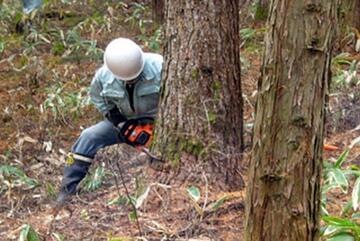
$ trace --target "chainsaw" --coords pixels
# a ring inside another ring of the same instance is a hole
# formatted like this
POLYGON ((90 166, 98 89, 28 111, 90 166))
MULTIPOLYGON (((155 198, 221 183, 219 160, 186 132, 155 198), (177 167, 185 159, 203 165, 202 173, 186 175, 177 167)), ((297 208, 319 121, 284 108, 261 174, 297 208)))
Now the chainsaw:
POLYGON ((150 162, 156 161, 160 162, 164 162, 163 160, 157 157, 151 153, 148 148, 149 147, 153 137, 154 119, 149 117, 142 117, 144 118, 131 119, 127 120, 122 126, 119 131, 120 133, 120 137, 122 141, 132 146, 141 151, 150 157, 150 162))
POLYGON ((132 146, 137 148, 142 147, 149 147, 150 144, 153 136, 153 122, 154 122, 153 118, 145 117, 144 118, 130 119, 126 121, 125 122, 120 129, 120 138, 126 143, 132 146))

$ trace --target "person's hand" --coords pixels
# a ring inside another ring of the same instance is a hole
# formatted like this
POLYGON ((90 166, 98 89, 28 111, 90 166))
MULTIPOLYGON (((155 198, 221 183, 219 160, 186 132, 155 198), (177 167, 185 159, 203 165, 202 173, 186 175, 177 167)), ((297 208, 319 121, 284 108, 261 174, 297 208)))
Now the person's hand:
POLYGON ((109 111, 105 114, 106 119, 107 119, 116 127, 120 126, 118 125, 122 123, 123 123, 128 119, 121 113, 117 107, 115 107, 109 111))

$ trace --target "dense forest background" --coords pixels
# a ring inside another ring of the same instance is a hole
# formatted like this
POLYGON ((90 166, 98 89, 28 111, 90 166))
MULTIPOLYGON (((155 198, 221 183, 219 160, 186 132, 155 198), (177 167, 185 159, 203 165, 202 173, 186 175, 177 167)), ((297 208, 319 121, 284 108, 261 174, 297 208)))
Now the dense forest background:
MULTIPOLYGON (((81 184, 82 190, 67 207, 55 214, 53 208, 61 179, 65 156, 72 144, 83 129, 102 119, 101 115, 90 103, 88 95, 89 86, 96 69, 102 65, 102 53, 108 42, 117 37, 131 38, 141 45, 145 51, 163 53, 165 41, 161 1, 152 1, 48 0, 39 8, 28 14, 23 14, 21 1, 3 0, 0 4, 0 108, 1 115, 0 138, 0 240, 205 240, 243 240, 245 215, 245 190, 254 122, 258 83, 264 50, 264 39, 270 1, 240 1, 239 27, 241 76, 244 128, 243 154, 239 151, 236 162, 239 168, 237 189, 229 189, 221 165, 209 165, 204 161, 195 160, 191 155, 182 155, 181 165, 171 163, 167 171, 158 171, 146 165, 133 164, 134 149, 123 147, 121 154, 111 149, 99 154, 98 161, 91 167, 91 174, 81 184), (107 162, 108 158, 123 164, 121 170, 107 162), (124 173, 123 183, 116 182, 114 177, 119 177, 119 171, 124 173), (123 185, 129 190, 128 196, 123 185)), ((337 12, 339 23, 336 27, 337 34, 331 64, 332 77, 326 107, 325 139, 323 183, 321 206, 321 239, 335 241, 360 240, 360 225, 358 208, 360 189, 360 148, 356 145, 360 132, 360 35, 359 31, 360 13, 357 1, 346 0, 342 2, 337 12)))

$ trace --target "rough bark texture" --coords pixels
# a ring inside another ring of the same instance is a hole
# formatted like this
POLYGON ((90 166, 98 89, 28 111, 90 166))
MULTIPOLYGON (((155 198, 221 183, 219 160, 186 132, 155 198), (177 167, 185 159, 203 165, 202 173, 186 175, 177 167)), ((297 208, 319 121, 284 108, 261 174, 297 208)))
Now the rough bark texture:
POLYGON ((162 24, 164 20, 164 1, 166 0, 152 0, 152 17, 155 22, 159 24, 162 24))
POLYGON ((246 204, 246 240, 250 241, 307 241, 318 240, 319 233, 320 183, 322 160, 322 152, 325 110, 324 105, 330 79, 330 69, 332 45, 337 19, 337 2, 325 0, 310 1, 284 0, 271 0, 270 9, 265 40, 266 44, 258 93, 252 155, 249 172, 249 179, 246 204))
POLYGON ((341 3, 341 14, 343 31, 347 29, 344 27, 348 26, 356 28, 360 31, 360 1, 358 0, 343 0, 341 3))
POLYGON ((218 161, 231 159, 232 154, 239 154, 242 149, 242 103, 240 73, 238 6, 238 1, 217 0, 201 1, 194 0, 180 1, 166 0, 165 5, 166 22, 165 31, 165 57, 160 108, 156 129, 156 136, 153 148, 156 152, 160 153, 165 160, 179 161, 182 152, 194 155, 198 159, 207 160, 212 159, 218 161))
POLYGON ((355 22, 355 26, 359 32, 360 30, 360 1, 358 0, 356 0, 355 3, 356 3, 355 6, 355 12, 354 16, 355 22))

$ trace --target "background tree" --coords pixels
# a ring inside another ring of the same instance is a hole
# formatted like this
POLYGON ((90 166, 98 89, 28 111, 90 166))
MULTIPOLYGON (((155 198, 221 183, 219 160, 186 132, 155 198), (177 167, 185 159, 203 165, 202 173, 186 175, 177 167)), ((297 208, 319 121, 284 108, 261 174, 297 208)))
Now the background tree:
POLYGON ((269 0, 257 0, 256 4, 255 19, 256 20, 266 20, 267 16, 268 16, 269 4, 269 0))
POLYGON ((345 0, 341 2, 341 15, 343 22, 343 24, 356 28, 360 31, 360 1, 358 0, 345 0))
POLYGON ((166 0, 165 5, 166 22, 165 35, 165 58, 160 109, 156 129, 156 139, 153 149, 161 154, 164 159, 179 162, 182 151, 191 154, 198 159, 219 159, 228 160, 232 157, 228 155, 241 152, 243 146, 242 135, 242 103, 240 73, 239 34, 239 12, 238 1, 189 1, 176 1, 166 0))
POLYGON ((354 7, 355 11, 354 18, 356 22, 355 27, 356 25, 356 27, 360 32, 360 1, 354 1, 356 2, 355 9, 354 7))
POLYGON ((252 155, 250 166, 246 208, 246 232, 247 240, 271 240, 294 241, 317 240, 319 236, 319 222, 321 163, 325 113, 324 104, 330 78, 330 71, 331 55, 335 29, 337 22, 337 1, 320 0, 314 3, 304 1, 282 0, 272 0, 270 6, 270 14, 267 25, 268 31, 265 38, 265 50, 260 79, 258 93, 252 155))
MULTIPOLYGON (((341 49, 345 44, 346 46, 346 41, 348 41, 347 37, 350 31, 354 33, 355 34, 354 41, 354 46, 360 45, 356 43, 359 42, 360 44, 360 1, 358 0, 344 0, 340 2, 339 11, 339 22, 338 26, 339 30, 338 29, 339 34, 338 35, 340 46, 341 49)), ((356 49, 358 48, 357 46, 356 49)))
POLYGON ((156 23, 161 24, 163 23, 164 19, 164 0, 153 0, 151 1, 152 5, 152 18, 156 23))

